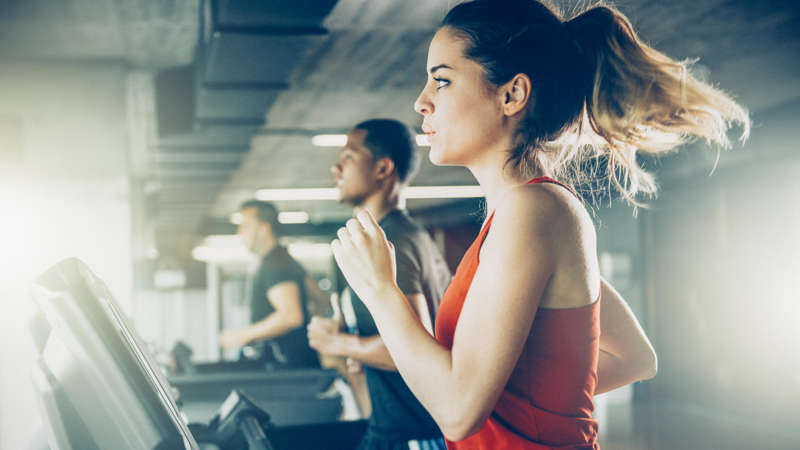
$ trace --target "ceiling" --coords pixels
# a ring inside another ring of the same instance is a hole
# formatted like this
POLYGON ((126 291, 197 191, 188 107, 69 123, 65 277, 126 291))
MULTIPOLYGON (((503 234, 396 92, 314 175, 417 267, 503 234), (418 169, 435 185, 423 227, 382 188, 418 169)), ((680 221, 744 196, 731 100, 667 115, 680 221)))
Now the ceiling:
MULTIPOLYGON (((312 147, 310 137, 319 133, 343 133, 362 119, 392 116, 418 129, 421 121, 411 106, 425 80, 427 44, 452 0, 184 0, 142 1, 126 0, 0 1, 0 52, 14 56, 55 59, 122 60, 155 73, 155 98, 158 135, 150 145, 146 156, 150 218, 159 233, 224 224, 240 203, 261 188, 331 187, 329 168, 336 157, 337 149, 312 147)), ((643 38, 674 58, 699 57, 696 70, 736 96, 753 111, 768 111, 800 99, 800 8, 796 0, 672 0, 620 0, 615 4, 629 16, 643 38)), ((331 201, 278 203, 281 210, 306 210, 314 222, 334 223, 348 216, 348 208, 331 201)), ((434 168, 426 159, 413 185, 474 184, 471 175, 463 168, 434 168)), ((447 200, 410 201, 411 210, 440 205, 447 200)), ((578 2, 564 0, 555 2, 568 9, 578 2)))

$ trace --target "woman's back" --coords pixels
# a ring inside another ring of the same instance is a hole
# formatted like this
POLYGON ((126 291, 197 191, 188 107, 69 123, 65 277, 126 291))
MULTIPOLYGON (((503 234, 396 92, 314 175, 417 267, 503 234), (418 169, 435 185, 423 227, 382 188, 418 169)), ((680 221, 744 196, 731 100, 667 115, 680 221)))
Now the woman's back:
MULTIPOLYGON (((495 234, 489 229, 481 248, 481 259, 486 251, 491 251, 497 239, 513 239, 523 246, 535 239, 547 239, 556 250, 552 255, 554 260, 549 262, 554 268, 539 302, 539 308, 559 309, 580 307, 594 302, 598 297, 600 290, 600 276, 596 253, 596 234, 591 218, 579 198, 571 189, 549 177, 538 177, 521 186, 516 187, 511 194, 519 197, 518 201, 509 203, 523 205, 527 214, 539 214, 547 217, 547 225, 546 236, 528 236, 522 228, 511 236, 495 234)), ((530 254, 532 259, 538 255, 530 254)))

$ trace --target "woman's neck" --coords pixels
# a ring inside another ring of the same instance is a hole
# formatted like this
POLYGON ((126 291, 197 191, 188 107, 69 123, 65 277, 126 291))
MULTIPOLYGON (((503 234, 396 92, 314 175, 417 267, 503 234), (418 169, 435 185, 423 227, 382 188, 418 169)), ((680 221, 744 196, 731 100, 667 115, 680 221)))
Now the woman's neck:
POLYGON ((511 163, 507 163, 508 154, 505 152, 494 154, 492 158, 486 158, 486 160, 478 163, 467 166, 480 185, 486 200, 486 210, 490 213, 494 211, 502 198, 509 190, 517 186, 524 184, 533 178, 547 175, 538 170, 533 173, 524 173, 511 163))

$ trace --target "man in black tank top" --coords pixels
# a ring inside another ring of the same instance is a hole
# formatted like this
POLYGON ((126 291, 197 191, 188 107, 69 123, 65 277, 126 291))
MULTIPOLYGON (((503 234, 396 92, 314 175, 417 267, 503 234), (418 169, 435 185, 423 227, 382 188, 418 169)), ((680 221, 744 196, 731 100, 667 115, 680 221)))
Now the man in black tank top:
POLYGON ((263 201, 251 200, 244 203, 240 209, 242 220, 238 232, 248 250, 262 258, 252 281, 251 298, 251 325, 243 328, 223 331, 220 336, 220 345, 225 348, 239 348, 250 343, 261 348, 264 358, 271 361, 281 368, 304 368, 319 367, 317 353, 309 347, 304 327, 309 322, 308 303, 308 293, 306 289, 306 272, 302 267, 277 240, 278 212, 272 204, 263 201))
MULTIPOLYGON (((347 143, 341 151, 338 162, 331 169, 341 196, 341 201, 352 205, 356 212, 366 209, 372 213, 394 246, 397 265, 397 283, 424 326, 432 335, 435 313, 451 275, 443 258, 426 230, 412 220, 403 209, 402 190, 408 183, 419 165, 419 157, 412 135, 406 126, 394 120, 377 119, 359 123, 348 135, 347 143)), ((353 334, 340 331, 342 325, 334 319, 314 317, 308 327, 310 345, 321 353, 347 357, 363 367, 372 406, 372 411, 367 432, 358 450, 408 449, 413 448, 444 449, 444 443, 437 425, 411 392, 397 371, 368 310, 353 292, 348 291, 355 321, 347 324, 353 334)))

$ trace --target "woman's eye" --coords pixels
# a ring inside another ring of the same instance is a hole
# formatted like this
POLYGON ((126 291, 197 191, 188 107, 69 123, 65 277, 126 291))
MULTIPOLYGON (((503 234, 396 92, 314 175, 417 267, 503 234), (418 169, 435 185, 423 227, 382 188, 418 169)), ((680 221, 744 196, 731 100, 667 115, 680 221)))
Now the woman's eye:
POLYGON ((437 90, 448 85, 450 81, 442 78, 434 78, 434 79, 436 82, 436 88, 437 90))

